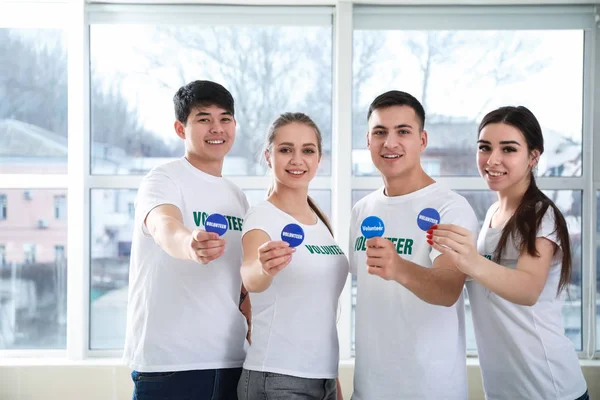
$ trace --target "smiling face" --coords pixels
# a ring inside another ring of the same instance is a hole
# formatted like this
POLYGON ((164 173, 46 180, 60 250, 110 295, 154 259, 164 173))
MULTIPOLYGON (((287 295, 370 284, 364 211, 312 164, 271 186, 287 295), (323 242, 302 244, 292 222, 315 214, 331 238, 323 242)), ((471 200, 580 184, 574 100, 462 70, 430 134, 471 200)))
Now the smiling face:
POLYGON ((278 183, 291 188, 308 188, 309 183, 317 172, 321 156, 319 152, 318 138, 314 128, 302 123, 297 123, 293 122, 277 128, 271 145, 265 153, 269 167, 273 169, 275 178, 278 183))
POLYGON ((498 192, 510 190, 515 186, 528 185, 531 170, 537 163, 540 154, 538 150, 529 151, 524 135, 516 127, 503 123, 490 123, 483 128, 479 134, 477 160, 479 172, 486 182, 491 190, 498 192))
POLYGON ((370 151, 373 163, 386 179, 400 178, 420 169, 420 154, 427 146, 427 133, 421 129, 421 123, 413 108, 408 106, 391 106, 374 110, 369 119, 369 130, 367 134, 367 145, 370 151))
POLYGON ((185 141, 186 155, 196 161, 203 163, 222 163, 225 156, 231 149, 235 138, 236 123, 231 113, 224 109, 217 106, 208 106, 206 107, 197 107, 192 109, 188 117, 185 125, 178 121, 175 122, 175 129, 179 137, 185 141))

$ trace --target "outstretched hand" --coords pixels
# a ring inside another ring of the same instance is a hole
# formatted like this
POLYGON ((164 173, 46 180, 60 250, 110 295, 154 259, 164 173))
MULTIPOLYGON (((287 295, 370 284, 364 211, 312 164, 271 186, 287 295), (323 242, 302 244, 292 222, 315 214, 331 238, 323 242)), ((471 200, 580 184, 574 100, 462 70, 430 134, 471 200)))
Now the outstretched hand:
POLYGON ((271 241, 264 244, 258 248, 258 257, 260 264, 261 262, 263 272, 267 275, 273 277, 276 275, 290 263, 293 251, 295 253, 295 248, 289 246, 288 242, 280 241, 271 241))
POLYGON ((199 262, 203 264, 207 264, 223 255, 225 247, 225 240, 220 238, 218 234, 213 232, 208 232, 196 229, 191 234, 188 245, 191 260, 199 262))
POLYGON ((469 273, 479 260, 480 256, 474 243, 473 233, 465 228, 456 225, 448 224, 433 225, 427 232, 428 243, 435 249, 442 253, 450 257, 457 269, 469 276, 469 273))

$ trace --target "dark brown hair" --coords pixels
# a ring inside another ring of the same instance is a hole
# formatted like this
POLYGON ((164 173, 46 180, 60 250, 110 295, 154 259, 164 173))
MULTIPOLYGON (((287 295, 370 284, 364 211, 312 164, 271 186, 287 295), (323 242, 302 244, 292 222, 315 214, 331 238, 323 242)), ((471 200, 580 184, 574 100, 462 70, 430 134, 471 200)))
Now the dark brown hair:
MULTIPOLYGON (((565 219, 556 205, 536 185, 533 171, 530 171, 530 180, 529 185, 520 202, 515 212, 507 222, 503 230, 497 247, 493 255, 495 263, 499 261, 510 237, 519 249, 520 254, 528 254, 534 257, 540 257, 535 245, 536 237, 543 218, 546 212, 554 212, 555 232, 559 241, 558 245, 562 251, 562 266, 558 288, 557 295, 566 287, 570 280, 572 266, 571 253, 571 248, 568 229, 565 219)), ((519 130, 525 139, 529 153, 537 149, 541 155, 545 149, 541 127, 532 112, 523 106, 518 107, 502 107, 487 114, 480 123, 478 131, 479 135, 487 124, 503 123, 511 126, 519 130)))
MULTIPOLYGON (((314 129, 317 139, 317 148, 320 157, 322 154, 322 135, 316 123, 306 114, 297 112, 295 113, 287 112, 282 114, 273 122, 269 128, 266 140, 265 149, 266 151, 270 152, 272 148, 277 130, 282 127, 294 123, 303 124, 313 129, 314 129)), ((308 196, 307 200, 310 207, 326 226, 332 235, 333 237, 333 231, 329 220, 322 210, 320 209, 312 198, 308 196)), ((273 184, 270 185, 267 196, 270 196, 273 191, 273 184)))

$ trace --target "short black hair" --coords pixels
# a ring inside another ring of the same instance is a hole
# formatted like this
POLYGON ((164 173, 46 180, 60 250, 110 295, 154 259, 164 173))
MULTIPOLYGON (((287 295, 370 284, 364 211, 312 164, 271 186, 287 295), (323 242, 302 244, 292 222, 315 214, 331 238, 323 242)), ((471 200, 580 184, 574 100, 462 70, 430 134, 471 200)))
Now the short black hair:
POLYGON ((425 123, 425 112, 422 105, 415 97, 408 93, 401 91, 393 90, 383 93, 375 98, 369 107, 367 118, 368 121, 372 113, 376 110, 394 106, 407 106, 412 108, 415 112, 420 120, 421 125, 421 129, 424 129, 425 123))
POLYGON ((190 114, 194 108, 201 107, 217 106, 225 110, 234 116, 234 99, 230 92, 223 86, 215 82, 204 80, 196 80, 180 88, 173 97, 175 115, 178 121, 185 125, 190 114))

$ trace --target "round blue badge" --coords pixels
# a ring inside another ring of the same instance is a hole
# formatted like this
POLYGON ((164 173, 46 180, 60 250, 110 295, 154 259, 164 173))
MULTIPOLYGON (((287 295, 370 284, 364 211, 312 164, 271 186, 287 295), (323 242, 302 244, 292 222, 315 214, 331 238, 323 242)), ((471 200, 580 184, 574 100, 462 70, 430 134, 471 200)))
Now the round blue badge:
POLYGON ((418 214, 417 219, 417 223, 420 229, 424 231, 429 230, 432 226, 440 223, 440 215, 436 209, 430 208, 425 208, 418 214))
POLYGON ((228 229, 228 222, 226 218, 222 215, 217 213, 214 213, 207 217, 205 223, 205 230, 208 232, 214 232, 221 236, 225 234, 228 229))
POLYGON ((302 244, 304 237, 304 233, 302 228, 298 225, 293 223, 285 226, 281 233, 281 240, 285 241, 285 242, 289 243, 290 247, 296 247, 302 244))
POLYGON ((368 239, 374 237, 382 237, 385 231, 385 227, 383 221, 379 218, 375 216, 369 216, 362 221, 361 228, 361 232, 364 237, 368 239))

